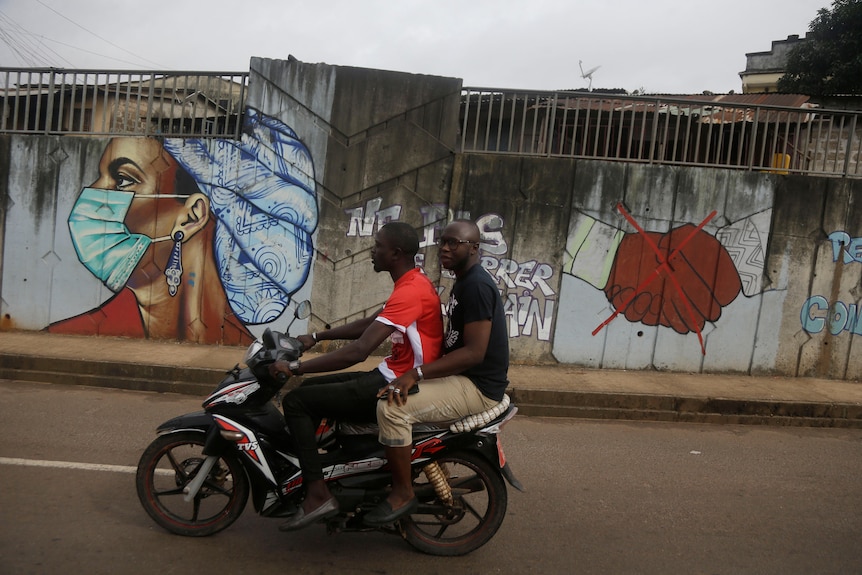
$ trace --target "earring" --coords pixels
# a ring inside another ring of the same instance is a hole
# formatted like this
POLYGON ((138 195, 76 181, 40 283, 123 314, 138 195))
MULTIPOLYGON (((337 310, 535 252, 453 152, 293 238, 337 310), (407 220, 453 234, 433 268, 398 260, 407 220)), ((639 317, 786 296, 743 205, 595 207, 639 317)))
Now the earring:
POLYGON ((174 244, 169 258, 168 265, 165 271, 166 280, 169 292, 172 297, 176 295, 182 278, 181 246, 184 235, 182 231, 177 231, 173 236, 174 244))

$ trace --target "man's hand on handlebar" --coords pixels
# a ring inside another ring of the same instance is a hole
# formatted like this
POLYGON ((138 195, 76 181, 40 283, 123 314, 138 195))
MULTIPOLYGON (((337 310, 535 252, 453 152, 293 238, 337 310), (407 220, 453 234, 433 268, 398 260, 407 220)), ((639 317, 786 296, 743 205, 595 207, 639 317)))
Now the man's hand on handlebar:
POLYGON ((289 362, 282 360, 278 360, 270 364, 268 368, 270 376, 272 377, 281 383, 285 383, 293 374, 289 368, 289 362))
POLYGON ((305 335, 300 335, 295 338, 303 345, 303 350, 307 350, 314 346, 318 342, 312 335, 307 334, 305 335))

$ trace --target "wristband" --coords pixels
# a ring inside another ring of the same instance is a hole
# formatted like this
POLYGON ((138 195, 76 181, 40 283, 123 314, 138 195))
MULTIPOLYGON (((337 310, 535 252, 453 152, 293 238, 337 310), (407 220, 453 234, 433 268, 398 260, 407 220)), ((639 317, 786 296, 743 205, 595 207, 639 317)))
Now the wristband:
POLYGON ((317 332, 313 332, 311 335, 312 339, 316 342, 320 341, 318 339, 317 332))
POLYGON ((415 368, 417 373, 418 377, 417 381, 421 381, 424 379, 424 375, 421 366, 418 366, 415 368))

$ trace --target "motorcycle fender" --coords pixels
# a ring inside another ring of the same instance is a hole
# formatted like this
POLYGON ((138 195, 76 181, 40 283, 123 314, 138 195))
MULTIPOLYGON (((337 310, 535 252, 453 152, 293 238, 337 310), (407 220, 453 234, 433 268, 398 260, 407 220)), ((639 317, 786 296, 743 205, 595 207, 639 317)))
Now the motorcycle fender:
POLYGON ((170 432, 174 432, 186 429, 205 431, 214 425, 214 421, 211 415, 203 411, 199 411, 174 417, 158 426, 157 431, 159 435, 170 432))
POLYGON ((452 451, 465 450, 474 452, 480 455, 492 465, 498 468, 502 467, 497 446, 497 439, 495 435, 483 436, 473 433, 466 433, 456 434, 446 433, 441 437, 440 435, 416 441, 414 445, 413 463, 421 463, 428 460, 434 460, 452 451))
POLYGON ((499 437, 497 437, 495 442, 497 447, 498 461, 503 476, 509 484, 519 491, 524 492, 525 490, 523 485, 515 476, 508 462, 503 449, 502 443, 499 437))
POLYGON ((503 476, 507 482, 520 492, 525 492, 525 489, 523 485, 515 476, 509 464, 507 462, 501 469, 503 476))

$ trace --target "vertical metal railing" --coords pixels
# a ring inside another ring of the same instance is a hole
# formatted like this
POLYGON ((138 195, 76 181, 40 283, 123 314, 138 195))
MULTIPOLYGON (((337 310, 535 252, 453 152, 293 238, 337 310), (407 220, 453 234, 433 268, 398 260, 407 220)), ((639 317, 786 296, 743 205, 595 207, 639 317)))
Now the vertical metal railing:
MULTIPOLYGON (((862 177, 862 124, 859 111, 837 111, 808 106, 784 107, 735 102, 729 97, 652 97, 573 92, 512 91, 490 88, 463 88, 461 112, 461 150, 502 154, 558 156, 664 164, 689 165, 852 177, 862 177)), ((204 136, 239 138, 248 79, 247 72, 145 72, 114 70, 81 70, 0 68, 0 133, 53 134, 204 136)))
POLYGON ((69 70, 50 68, 22 69, 0 67, 0 133, 45 134, 138 135, 239 137, 248 79, 248 72, 177 72, 105 70, 69 70))
POLYGON ((505 154, 560 156, 664 164, 686 165, 790 173, 862 177, 861 112, 828 110, 805 104, 795 107, 762 105, 736 101, 729 97, 657 97, 610 95, 580 92, 517 92, 486 88, 464 88, 462 95, 461 150, 505 154))

